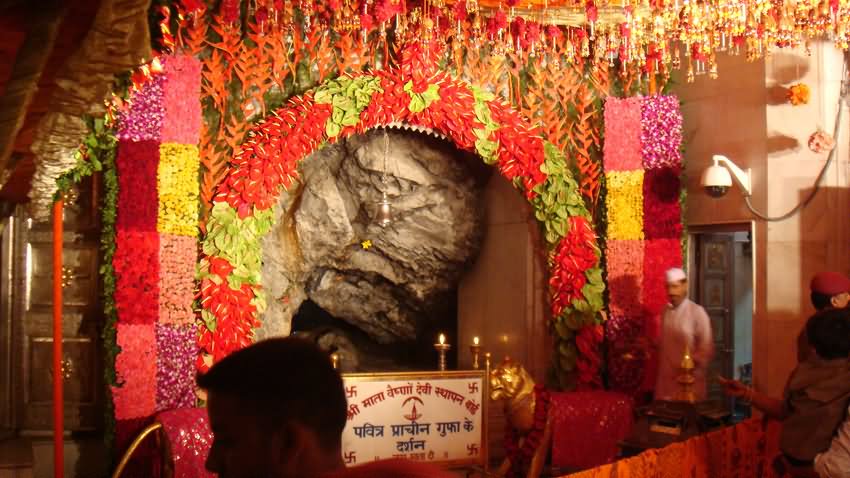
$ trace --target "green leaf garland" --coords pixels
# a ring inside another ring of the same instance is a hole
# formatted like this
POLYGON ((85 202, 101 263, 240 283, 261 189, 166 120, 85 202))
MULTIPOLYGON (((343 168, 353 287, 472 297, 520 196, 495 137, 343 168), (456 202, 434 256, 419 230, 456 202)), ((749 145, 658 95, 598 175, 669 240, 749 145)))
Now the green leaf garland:
POLYGON ((326 124, 326 134, 330 139, 338 136, 344 127, 357 125, 360 121, 360 114, 370 103, 375 92, 383 91, 380 85, 380 78, 376 76, 362 76, 355 78, 345 76, 337 79, 328 81, 315 90, 314 102, 318 104, 331 104, 333 108, 331 117, 326 124))

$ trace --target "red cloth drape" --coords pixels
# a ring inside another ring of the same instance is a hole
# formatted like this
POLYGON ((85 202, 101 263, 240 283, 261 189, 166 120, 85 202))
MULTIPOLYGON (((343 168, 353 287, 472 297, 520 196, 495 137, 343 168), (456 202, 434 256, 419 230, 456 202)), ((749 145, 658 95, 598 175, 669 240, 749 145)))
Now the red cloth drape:
POLYGON ((633 403, 631 398, 623 394, 605 391, 584 391, 580 392, 552 393, 550 405, 553 422, 552 455, 552 465, 559 468, 580 469, 593 467, 612 462, 618 453, 618 442, 624 439, 631 431, 633 418, 633 403))
POLYGON ((574 474, 568 475, 562 478, 716 478, 778 478, 771 464, 778 451, 779 423, 752 419, 747 421, 659 449, 647 451, 636 456, 574 474))

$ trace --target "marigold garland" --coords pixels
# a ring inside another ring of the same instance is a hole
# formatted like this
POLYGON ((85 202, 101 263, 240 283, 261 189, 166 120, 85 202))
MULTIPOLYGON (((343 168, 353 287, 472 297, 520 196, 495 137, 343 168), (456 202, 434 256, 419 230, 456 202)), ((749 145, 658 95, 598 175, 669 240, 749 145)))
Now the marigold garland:
POLYGON ((643 205, 643 186, 644 170, 634 171, 615 171, 606 173, 606 181, 608 192, 606 199, 608 226, 608 238, 618 240, 644 240, 643 224, 644 220, 643 205))
POLYGON ((787 95, 787 99, 791 105, 796 106, 808 104, 810 99, 810 89, 805 83, 798 83, 791 86, 788 90, 787 95))
POLYGON ((199 154, 197 146, 166 143, 159 146, 159 162, 157 172, 157 178, 159 202, 157 221, 157 228, 158 232, 195 237, 198 232, 197 221, 199 206, 199 194, 198 173, 200 166, 199 154))

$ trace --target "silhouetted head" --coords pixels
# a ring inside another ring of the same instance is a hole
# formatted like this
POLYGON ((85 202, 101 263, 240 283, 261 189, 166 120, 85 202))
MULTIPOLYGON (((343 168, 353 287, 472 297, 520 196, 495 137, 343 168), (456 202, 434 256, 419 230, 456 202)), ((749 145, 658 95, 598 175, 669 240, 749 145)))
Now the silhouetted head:
POLYGON ((820 357, 829 360, 850 357, 850 310, 846 309, 828 308, 817 313, 808 320, 806 327, 806 333, 809 343, 820 357))
POLYGON ((206 373, 198 377, 198 385, 208 392, 208 411, 214 438, 207 461, 207 468, 221 477, 268 478, 309 477, 341 467, 341 435, 346 422, 346 400, 341 377, 332 367, 329 357, 315 343, 297 338, 288 337, 262 341, 232 354, 217 363, 206 373))

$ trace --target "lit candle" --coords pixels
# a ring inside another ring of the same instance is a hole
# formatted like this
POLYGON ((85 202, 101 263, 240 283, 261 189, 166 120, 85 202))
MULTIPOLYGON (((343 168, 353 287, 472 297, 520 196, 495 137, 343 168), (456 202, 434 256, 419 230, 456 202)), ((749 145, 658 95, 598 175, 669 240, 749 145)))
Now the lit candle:
POLYGON ((440 332, 438 339, 438 343, 434 344, 434 346, 437 351, 439 355, 439 361, 438 368, 441 372, 446 370, 446 352, 452 347, 446 343, 446 339, 444 334, 440 332))
POLYGON ((479 357, 481 348, 479 338, 478 336, 473 336, 473 344, 469 347, 472 355, 472 367, 477 370, 479 367, 479 357))

